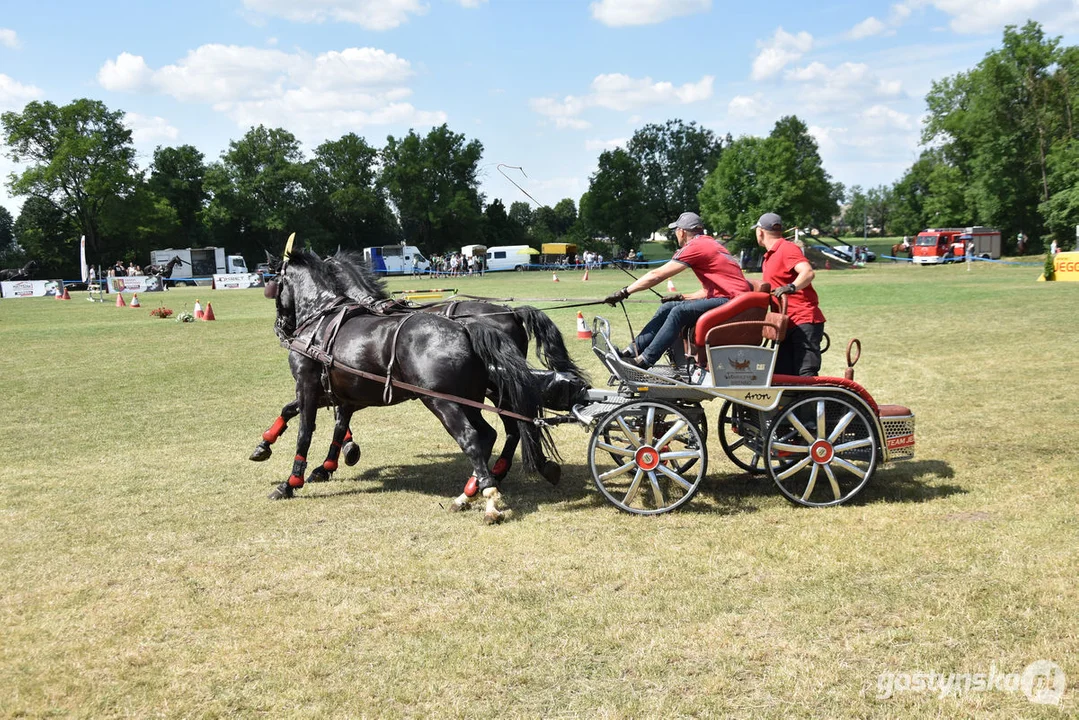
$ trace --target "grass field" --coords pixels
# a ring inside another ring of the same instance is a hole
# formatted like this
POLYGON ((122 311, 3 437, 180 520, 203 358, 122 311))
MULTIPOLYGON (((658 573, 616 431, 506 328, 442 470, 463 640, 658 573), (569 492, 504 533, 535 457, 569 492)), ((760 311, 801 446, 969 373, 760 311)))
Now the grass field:
MULTIPOLYGON (((824 374, 842 374, 841 349, 852 335, 864 342, 857 377, 880 401, 907 404, 918 414, 916 459, 882 468, 851 505, 823 510, 796 509, 766 481, 739 474, 711 437, 709 473, 697 498, 682 511, 652 519, 623 515, 601 499, 587 471, 587 432, 573 425, 555 431, 566 464, 559 488, 514 470, 503 487, 516 518, 500 527, 483 526, 480 512, 446 512, 469 472, 464 456, 420 403, 364 412, 352 421, 364 453, 360 464, 284 503, 265 497, 289 473, 295 424, 265 464, 246 457, 293 391, 284 353, 272 332, 273 305, 258 291, 177 290, 143 297, 139 311, 75 300, 0 300, 0 442, 4 491, 0 499, 0 717, 152 717, 1066 717, 1079 713, 1079 525, 1076 365, 1079 284, 1035 283, 1039 268, 984 264, 925 268, 878 262, 863 270, 819 274, 817 283, 834 348, 825 355, 824 374), (1019 691, 903 692, 880 698, 882 673, 1018 673, 1039 658, 1058 663, 1071 681, 1059 707, 1034 705, 1019 691), (213 301, 217 323, 181 324, 148 316, 155 303, 188 310, 196 296, 213 301)), ((472 294, 524 298, 601 298, 627 280, 609 269, 582 284, 579 273, 510 275, 434 281, 472 294)), ((606 380, 584 342, 575 339, 573 309, 551 313, 598 386, 606 380)), ((656 308, 646 296, 627 305, 638 329, 656 308)), ((311 458, 322 457, 331 426, 327 414, 317 430, 311 458)), ((629 340, 618 310, 602 309, 623 341, 629 340)), ((393 280, 392 287, 427 286, 427 281, 393 280)))

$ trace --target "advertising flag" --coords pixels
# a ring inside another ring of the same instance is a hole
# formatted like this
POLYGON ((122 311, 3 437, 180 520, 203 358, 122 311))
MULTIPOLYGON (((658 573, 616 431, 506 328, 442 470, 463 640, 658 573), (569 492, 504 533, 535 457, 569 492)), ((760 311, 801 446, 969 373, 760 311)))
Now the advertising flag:
POLYGON ((80 243, 80 264, 82 281, 85 282, 88 280, 88 267, 86 262, 85 243, 85 235, 82 235, 80 243))

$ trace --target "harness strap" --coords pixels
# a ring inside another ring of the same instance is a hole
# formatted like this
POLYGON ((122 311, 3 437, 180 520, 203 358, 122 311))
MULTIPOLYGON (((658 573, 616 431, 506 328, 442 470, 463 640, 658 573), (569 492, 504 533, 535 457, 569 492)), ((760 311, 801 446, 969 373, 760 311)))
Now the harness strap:
POLYGON ((384 403, 388 405, 392 403, 392 373, 396 360, 397 341, 402 328, 414 315, 408 314, 398 323, 391 341, 391 354, 389 362, 387 366, 383 396, 384 403))

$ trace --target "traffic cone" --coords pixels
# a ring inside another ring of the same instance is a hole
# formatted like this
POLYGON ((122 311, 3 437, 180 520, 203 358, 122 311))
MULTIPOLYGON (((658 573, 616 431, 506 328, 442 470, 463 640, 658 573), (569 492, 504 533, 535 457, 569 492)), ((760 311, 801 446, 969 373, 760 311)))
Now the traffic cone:
POLYGON ((582 281, 588 281, 589 279, 589 270, 586 268, 582 281))
POLYGON ((141 306, 136 293, 135 293, 130 304, 130 308, 137 308, 141 306))
POLYGON ((560 282, 559 277, 558 279, 557 273, 553 273, 553 282, 560 282))
POLYGON ((71 297, 68 290, 65 285, 63 289, 63 291, 61 299, 66 300, 71 300, 71 297))
POLYGON ((208 302, 206 308, 203 318, 204 321, 213 321, 216 319, 212 308, 212 303, 208 302))
POLYGON ((115 307, 126 307, 126 304, 123 298, 123 294, 118 292, 115 307))
POLYGON ((63 296, 66 291, 66 286, 63 291, 57 291, 55 294, 54 299, 57 300, 63 300, 64 298, 63 296))
POLYGON ((196 299, 194 305, 193 315, 196 320, 200 320, 204 319, 204 312, 200 303, 198 299, 196 299))
POLYGON ((592 340, 592 333, 586 327, 582 312, 580 310, 577 314, 577 338, 581 339, 592 340))
POLYGON ((667 286, 667 291, 670 293, 678 292, 677 291, 676 287, 672 279, 668 279, 667 286))

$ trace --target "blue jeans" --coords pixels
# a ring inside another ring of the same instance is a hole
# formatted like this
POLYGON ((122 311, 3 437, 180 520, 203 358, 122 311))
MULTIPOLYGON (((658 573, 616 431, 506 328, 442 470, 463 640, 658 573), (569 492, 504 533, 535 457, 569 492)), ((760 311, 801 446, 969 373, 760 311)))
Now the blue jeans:
POLYGON ((667 350, 677 342, 680 330, 684 327, 691 326, 705 313, 728 302, 729 298, 715 298, 663 303, 652 318, 645 326, 635 340, 637 351, 646 366, 654 365, 667 350))

